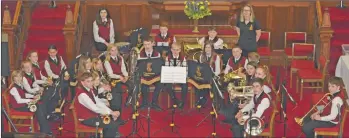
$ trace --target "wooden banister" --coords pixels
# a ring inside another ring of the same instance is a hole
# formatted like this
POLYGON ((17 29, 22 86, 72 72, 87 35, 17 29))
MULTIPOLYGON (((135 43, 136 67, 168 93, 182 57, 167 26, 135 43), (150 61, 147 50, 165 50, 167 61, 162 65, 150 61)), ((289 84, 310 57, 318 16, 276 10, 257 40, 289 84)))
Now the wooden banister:
POLYGON ((334 32, 331 27, 330 15, 328 9, 329 8, 326 8, 323 14, 323 16, 320 28, 320 35, 321 47, 320 54, 325 56, 327 60, 328 58, 329 60, 330 54, 331 39, 332 37, 334 32))
POLYGON ((77 0, 75 5, 74 12, 74 16, 73 14, 74 20, 74 21, 75 26, 78 22, 78 18, 80 9, 79 10, 80 6, 80 0, 77 0))
POLYGON ((320 0, 317 0, 316 3, 316 9, 318 22, 318 26, 321 27, 322 23, 322 19, 323 21, 322 17, 323 13, 322 15, 322 9, 320 0))
POLYGON ((18 25, 18 20, 21 10, 22 4, 22 0, 18 0, 20 1, 17 1, 16 8, 14 16, 13 23, 11 23, 15 26, 18 25))

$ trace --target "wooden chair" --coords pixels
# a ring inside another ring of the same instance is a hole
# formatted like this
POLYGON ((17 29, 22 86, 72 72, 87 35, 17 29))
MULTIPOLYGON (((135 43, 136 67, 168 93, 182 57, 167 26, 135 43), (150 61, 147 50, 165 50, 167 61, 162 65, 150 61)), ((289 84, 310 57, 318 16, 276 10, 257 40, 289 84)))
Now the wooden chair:
POLYGON ((306 43, 307 37, 307 36, 306 32, 285 32, 284 45, 284 51, 288 56, 290 59, 292 56, 292 45, 290 44, 295 43, 306 43))
POLYGON ((299 69, 314 69, 315 64, 314 59, 315 61, 315 44, 297 43, 293 43, 292 46, 292 55, 291 60, 292 58, 290 69, 290 88, 292 88, 293 74, 294 72, 295 74, 298 70, 299 69), (309 60, 309 55, 311 56, 311 60, 309 60))
POLYGON ((327 69, 327 68, 329 61, 322 55, 321 55, 318 62, 319 64, 317 65, 319 65, 318 69, 302 69, 298 70, 297 77, 296 91, 299 92, 298 86, 300 82, 300 100, 302 100, 303 96, 303 89, 305 88, 322 89, 323 92, 324 87, 324 83, 326 75, 327 69), (315 86, 310 86, 304 87, 304 85, 302 85, 306 82, 307 83, 315 83, 315 86), (319 84, 320 85, 316 86, 318 82, 319 84))
POLYGON ((340 125, 339 123, 336 127, 330 128, 317 128, 314 130, 315 134, 315 137, 319 136, 317 135, 325 136, 338 137, 340 134, 341 131, 343 134, 344 128, 344 127, 349 110, 349 102, 348 97, 346 91, 341 91, 345 93, 345 98, 343 99, 343 103, 344 109, 342 114, 341 115, 341 120, 340 125))
MULTIPOLYGON (((74 102, 75 103, 77 99, 75 98, 72 105, 74 106, 70 106, 70 108, 72 111, 74 121, 75 131, 76 137, 78 138, 80 133, 94 133, 96 132, 96 128, 95 127, 91 127, 84 125, 78 120, 76 112, 75 106, 74 102)), ((100 128, 98 129, 98 133, 99 133, 102 138, 103 136, 103 130, 104 129, 100 128)))
MULTIPOLYGON (((12 83, 9 88, 4 92, 2 93, 2 97, 4 101, 3 103, 5 108, 5 110, 8 114, 10 118, 13 122, 16 127, 31 127, 33 132, 35 132, 34 117, 34 113, 30 112, 23 112, 17 111, 13 109, 11 109, 9 104, 10 92, 10 88, 12 88, 12 83), (30 120, 30 122, 29 124, 25 124, 26 120, 30 120)), ((11 125, 9 125, 9 132, 13 131, 12 130, 11 125)))
MULTIPOLYGON (((256 137, 266 137, 273 138, 274 136, 275 127, 274 126, 275 122, 275 118, 278 112, 275 101, 271 101, 272 106, 273 110, 271 117, 270 122, 268 127, 264 128, 263 132, 256 137)), ((245 135, 247 135, 246 132, 245 135)))
POLYGON ((261 34, 260 38, 258 42, 263 44, 259 45, 258 44, 257 53, 261 54, 259 55, 261 56, 270 56, 271 51, 270 44, 270 37, 271 33, 267 31, 262 31, 261 34))

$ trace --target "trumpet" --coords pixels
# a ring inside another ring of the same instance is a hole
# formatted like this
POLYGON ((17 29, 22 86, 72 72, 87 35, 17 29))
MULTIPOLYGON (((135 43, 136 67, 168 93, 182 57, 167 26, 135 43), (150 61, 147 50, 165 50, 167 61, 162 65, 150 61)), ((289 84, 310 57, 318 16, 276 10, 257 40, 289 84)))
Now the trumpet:
POLYGON ((305 125, 304 124, 304 122, 303 122, 305 117, 307 117, 315 108, 316 110, 316 108, 321 102, 325 103, 325 104, 324 108, 328 106, 331 102, 332 100, 326 103, 324 100, 324 99, 328 99, 326 98, 332 94, 329 93, 327 93, 314 105, 313 106, 302 118, 297 117, 295 118, 295 122, 301 126, 305 125))
POLYGON ((33 100, 28 103, 28 107, 31 112, 36 112, 37 108, 36 104, 40 99, 40 94, 37 99, 33 100))
POLYGON ((101 117, 103 120, 104 125, 105 124, 109 124, 111 120, 110 115, 102 115, 101 117))

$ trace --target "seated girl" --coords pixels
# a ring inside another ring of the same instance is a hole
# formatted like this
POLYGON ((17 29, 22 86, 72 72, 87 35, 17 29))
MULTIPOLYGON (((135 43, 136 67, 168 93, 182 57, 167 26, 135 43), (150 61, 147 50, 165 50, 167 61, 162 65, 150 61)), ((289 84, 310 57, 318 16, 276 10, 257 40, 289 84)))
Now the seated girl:
POLYGON ((98 51, 102 51, 102 52, 107 50, 107 46, 114 43, 115 41, 114 27, 113 22, 111 18, 107 9, 105 8, 101 8, 103 9, 100 9, 97 15, 97 19, 93 22, 93 33, 95 44, 96 50, 98 51))

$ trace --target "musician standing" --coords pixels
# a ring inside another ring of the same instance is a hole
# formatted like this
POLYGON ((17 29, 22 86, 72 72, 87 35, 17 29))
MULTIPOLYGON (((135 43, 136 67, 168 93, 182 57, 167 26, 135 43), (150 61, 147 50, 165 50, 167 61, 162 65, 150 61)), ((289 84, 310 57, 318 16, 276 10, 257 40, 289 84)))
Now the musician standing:
MULTIPOLYGON (((64 62, 62 57, 57 55, 58 52, 56 47, 55 45, 51 45, 50 47, 49 45, 48 52, 49 56, 48 59, 45 60, 44 66, 47 73, 48 77, 52 77, 54 81, 55 80, 61 79, 59 75, 61 75, 62 71, 66 70, 66 66, 64 62)), ((60 82, 61 84, 62 99, 66 98, 68 92, 69 82, 69 75, 65 75, 65 72, 63 82, 60 82)))
POLYGON ((120 137, 121 134, 120 134, 118 130, 120 124, 116 121, 120 114, 120 112, 118 111, 114 111, 109 108, 103 103, 98 100, 96 100, 97 98, 94 94, 92 77, 91 73, 85 72, 80 76, 79 80, 81 84, 76 90, 77 94, 77 101, 75 102, 75 106, 77 117, 81 123, 87 126, 94 127, 96 127, 96 122, 99 122, 99 127, 104 129, 103 130, 103 137, 120 137), (109 124, 105 124, 101 116, 106 116, 104 115, 111 116, 112 119, 111 119, 109 124))
POLYGON ((238 105, 238 108, 242 108, 235 116, 235 118, 233 118, 233 137, 243 137, 244 131, 244 125, 240 125, 242 124, 248 119, 249 119, 250 115, 244 115, 247 114, 251 114, 251 112, 253 112, 252 117, 256 117, 262 119, 267 125, 270 121, 272 112, 271 98, 268 94, 263 91, 263 80, 258 78, 255 78, 252 83, 254 95, 252 99, 247 103, 241 104, 238 105))
POLYGON ((240 47, 235 47, 233 48, 232 49, 232 57, 229 58, 227 62, 226 67, 224 71, 224 74, 227 74, 232 71, 235 71, 241 68, 245 68, 244 67, 246 60, 246 58, 242 56, 242 51, 240 47))
MULTIPOLYGON (((119 55, 119 50, 117 46, 115 45, 111 45, 108 47, 106 59, 104 62, 104 66, 108 75, 111 78, 110 82, 112 85, 116 84, 114 85, 116 86, 112 86, 112 92, 113 98, 110 103, 111 109, 114 110, 122 111, 122 98, 123 100, 122 94, 123 90, 122 89, 122 85, 126 85, 128 88, 129 94, 130 94, 132 90, 130 86, 128 85, 129 83, 128 79, 129 81, 128 71, 127 73, 125 62, 122 56, 119 55)), ((121 118, 120 121, 122 121, 121 118)))
MULTIPOLYGON (((14 84, 10 87, 10 91, 11 96, 9 100, 11 100, 6 104, 10 104, 10 108, 22 112, 30 112, 29 108, 28 107, 28 103, 29 103, 38 99, 38 96, 36 96, 28 97, 26 90, 23 87, 23 80, 22 71, 18 70, 14 70, 11 75, 11 79, 12 79, 14 84)), ((52 135, 52 131, 47 119, 48 118, 46 109, 44 105, 36 103, 37 109, 35 112, 35 116, 38 121, 40 128, 40 132, 52 135)))
MULTIPOLYGON (((173 43, 171 47, 171 54, 169 54, 166 58, 165 62, 165 66, 178 67, 187 67, 187 62, 185 57, 181 52, 181 45, 177 43, 173 43)), ((169 84, 165 84, 165 87, 168 92, 169 92, 170 96, 173 101, 173 103, 177 104, 179 108, 183 109, 185 101, 187 96, 188 86, 186 83, 181 84, 177 84, 181 86, 181 98, 182 102, 177 99, 173 89, 173 84, 167 83, 169 84)))
POLYGON ((223 40, 217 36, 217 32, 215 28, 216 27, 210 27, 208 31, 208 35, 204 37, 201 38, 198 42, 199 44, 203 46, 204 49, 205 45, 205 44, 210 43, 212 43, 214 47, 214 49, 223 49, 223 40))
MULTIPOLYGON (((160 58, 160 53, 152 48, 155 45, 153 40, 152 39, 148 37, 143 39, 143 48, 141 48, 140 53, 138 57, 138 60, 148 59, 155 58, 160 58)), ((161 111, 161 109, 159 105, 158 104, 158 99, 160 92, 162 88, 162 83, 161 85, 160 81, 158 81, 154 83, 155 87, 152 100, 151 107, 159 111, 161 111)), ((140 107, 140 109, 144 109, 144 108, 148 107, 149 86, 149 85, 142 84, 141 86, 142 98, 142 104, 140 107)))
POLYGON ((173 45, 171 44, 177 41, 176 40, 174 36, 168 32, 168 23, 166 22, 162 22, 160 25, 160 33, 155 36, 155 41, 156 47, 160 47, 162 48, 156 50, 160 50, 160 49, 162 50, 158 52, 161 52, 162 56, 166 56, 170 50, 171 47, 169 47, 173 45))
POLYGON ((306 137, 314 137, 314 129, 317 128, 329 128, 334 127, 339 124, 339 118, 340 116, 343 112, 343 103, 344 95, 343 97, 345 91, 341 91, 341 87, 343 86, 343 82, 341 78, 339 77, 331 77, 329 80, 328 85, 328 89, 330 94, 332 94, 328 97, 329 103, 323 110, 319 110, 311 115, 310 118, 306 119, 310 121, 304 122, 304 123, 303 127, 302 125, 302 130, 306 137))

